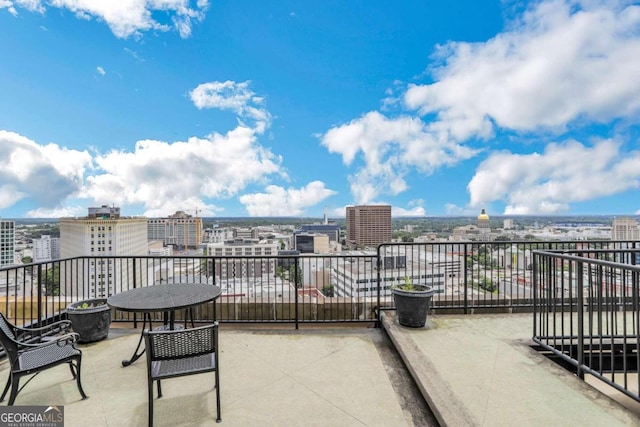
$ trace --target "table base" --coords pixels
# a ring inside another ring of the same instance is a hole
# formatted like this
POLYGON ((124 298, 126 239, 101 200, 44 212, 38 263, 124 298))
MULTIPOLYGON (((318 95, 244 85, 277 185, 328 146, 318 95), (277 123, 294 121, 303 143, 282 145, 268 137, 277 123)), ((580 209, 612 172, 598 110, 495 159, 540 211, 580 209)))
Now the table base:
MULTIPOLYGON (((145 354, 145 348, 141 347, 144 340, 144 335, 145 327, 148 323, 150 330, 152 324, 151 319, 151 315, 148 313, 144 313, 143 323, 139 340, 136 348, 133 354, 130 359, 124 360, 121 362, 123 367, 127 367, 136 361, 145 354)), ((179 325, 174 325, 174 316, 172 311, 170 321, 167 325, 167 323, 152 329, 155 330, 171 330, 182 329, 186 328, 186 317, 185 320, 185 326, 179 325)), ((194 326, 193 313, 191 309, 188 309, 192 327, 194 326)), ((165 319, 166 322, 166 316, 165 319)))

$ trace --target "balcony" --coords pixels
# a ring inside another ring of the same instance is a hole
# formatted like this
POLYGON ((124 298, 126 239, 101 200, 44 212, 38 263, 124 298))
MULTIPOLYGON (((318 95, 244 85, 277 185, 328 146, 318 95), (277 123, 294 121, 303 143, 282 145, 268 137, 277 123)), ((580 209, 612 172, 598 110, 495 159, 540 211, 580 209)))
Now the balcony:
MULTIPOLYGON (((633 275, 614 270, 630 262, 608 264, 599 274, 573 275, 571 281, 563 278, 581 270, 558 261, 569 255, 550 252, 550 243, 543 251, 531 249, 531 266, 512 262, 510 268, 484 260, 462 267, 444 281, 443 291, 434 303, 425 329, 413 330, 396 326, 393 307, 379 285, 374 296, 345 295, 329 297, 310 291, 304 270, 309 266, 296 258, 287 278, 260 285, 299 284, 278 295, 247 289, 245 279, 227 280, 229 293, 217 303, 221 329, 221 382, 223 423, 229 425, 514 425, 640 425, 639 404, 622 391, 596 378, 598 366, 580 376, 560 364, 557 356, 539 344, 540 337, 553 343, 552 335, 577 335, 557 326, 579 311, 566 303, 577 299, 577 278, 628 277, 629 289, 633 289, 633 275), (472 284, 482 277, 510 277, 527 278, 511 282, 511 292, 503 281, 493 293, 472 284), (540 303, 541 295, 552 295, 559 304, 540 303)), ((84 424, 89 416, 93 425, 144 425, 146 421, 146 370, 143 359, 124 369, 119 362, 131 355, 140 334, 131 317, 117 314, 108 340, 83 346, 83 383, 90 398, 82 402, 65 366, 34 379, 18 397, 17 405, 63 405, 68 425, 84 424)), ((168 381, 156 406, 156 425, 211 425, 216 411, 207 375, 168 381)), ((3 303, 14 319, 28 319, 33 322, 65 315, 58 309, 83 294, 46 296, 37 294, 33 297, 9 295, 3 303)), ((335 257, 325 262, 346 276, 356 271, 365 272, 355 278, 366 288, 386 277, 381 268, 370 270, 363 263, 381 266, 385 257, 372 256, 352 257, 348 269, 335 257)), ((406 276, 437 278, 442 264, 399 262, 406 276)), ((631 295, 605 294, 610 305, 616 296, 626 303, 613 309, 631 317, 639 315, 631 295)), ((62 288, 81 289, 72 274, 58 277, 62 288)), ((632 395, 638 372, 628 368, 623 375, 632 395)), ((256 260, 211 259, 212 268, 223 262, 238 265, 256 260)), ((37 277, 46 277, 47 266, 33 266, 37 277)), ((208 321, 212 313, 205 309, 198 311, 198 319, 208 321)), ((478 250, 470 246, 459 260, 471 258, 478 250)), ((1 270, 6 279, 21 276, 14 270, 1 270)), ((128 259, 126 265, 141 265, 148 258, 128 259)), ((0 361, 0 378, 6 378, 6 363, 0 361)), ((596 256, 581 256, 580 262, 592 262, 596 256)), ((392 257, 407 250, 393 247, 392 257)), ((172 277, 189 276, 182 270, 172 277)), ((609 309, 600 312, 612 320, 609 309)))

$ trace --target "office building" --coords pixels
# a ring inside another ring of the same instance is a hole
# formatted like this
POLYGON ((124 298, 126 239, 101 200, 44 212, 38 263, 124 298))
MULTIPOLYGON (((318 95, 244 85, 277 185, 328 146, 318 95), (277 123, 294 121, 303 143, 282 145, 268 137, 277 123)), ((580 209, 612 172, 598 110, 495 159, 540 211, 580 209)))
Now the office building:
POLYGON ((346 244, 351 247, 372 246, 376 246, 385 243, 391 242, 392 236, 391 205, 362 205, 360 206, 350 206, 346 208, 346 244))
POLYGON ((259 228, 233 228, 233 239, 236 240, 255 240, 255 241, 259 240, 259 228))
POLYGON ((33 239, 33 262, 42 262, 60 259, 60 238, 54 237, 49 236, 51 235, 43 235, 38 239, 33 239))
POLYGON ((15 221, 0 220, 0 267, 3 267, 15 264, 15 221))
POLYGON ((217 227, 213 228, 208 228, 204 230, 203 243, 217 243, 222 244, 228 240, 233 240, 234 236, 233 229, 225 227, 219 228, 217 227))
POLYGON ((178 211, 174 214, 166 218, 152 218, 148 219, 148 240, 161 240, 165 246, 170 245, 183 249, 197 249, 202 241, 203 229, 203 225, 202 218, 191 216, 182 211, 178 211))
POLYGON ((305 233, 324 234, 328 236, 330 243, 339 242, 340 236, 340 225, 333 223, 325 223, 323 224, 310 224, 302 225, 299 230, 295 230, 294 234, 299 233, 305 233))
POLYGON ((329 238, 326 234, 312 233, 298 233, 294 235, 294 249, 301 253, 308 253, 325 254, 329 252, 329 238))
POLYGON ((640 229, 637 220, 633 218, 627 217, 621 217, 617 218, 614 218, 611 231, 611 240, 640 240, 640 229))
POLYGON ((278 248, 276 243, 258 243, 252 240, 235 239, 235 240, 224 242, 224 244, 207 244, 207 254, 216 258, 212 270, 217 282, 219 281, 236 280, 244 281, 267 276, 274 276, 276 269, 276 257, 278 254, 278 248))
MULTIPOLYGON (((144 256, 148 254, 147 241, 147 218, 121 217, 119 208, 110 208, 104 205, 100 208, 89 208, 89 215, 84 218, 60 218, 60 258, 69 258, 87 256, 97 258, 89 258, 75 265, 65 263, 61 264, 61 277, 60 292, 63 296, 66 292, 64 280, 65 274, 76 274, 84 276, 85 289, 79 294, 91 298, 105 297, 121 291, 120 287, 122 283, 127 283, 135 276, 139 283, 146 283, 146 272, 139 265, 135 265, 133 258, 125 259, 112 258, 118 256, 144 256), (72 267, 74 271, 62 271, 72 267)), ((72 294, 78 294, 78 290, 74 290, 72 294)))

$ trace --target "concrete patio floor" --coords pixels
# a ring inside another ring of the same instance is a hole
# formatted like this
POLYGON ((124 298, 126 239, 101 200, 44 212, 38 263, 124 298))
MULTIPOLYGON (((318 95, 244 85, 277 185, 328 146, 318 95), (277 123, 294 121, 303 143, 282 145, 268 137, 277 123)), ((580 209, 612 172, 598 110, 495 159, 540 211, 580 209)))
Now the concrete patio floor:
MULTIPOLYGON (((407 426, 436 424, 423 401, 416 404, 410 399, 422 399, 413 384, 405 385, 408 375, 390 360, 390 344, 380 329, 362 327, 301 330, 283 329, 246 330, 223 324, 220 331, 220 375, 223 425, 232 426, 407 426)), ((88 399, 82 401, 67 366, 58 366, 37 376, 17 397, 15 405, 64 405, 65 426, 147 426, 147 398, 146 361, 144 356, 130 366, 123 368, 120 362, 132 354, 140 335, 137 330, 112 327, 108 339, 95 343, 77 345, 83 351, 82 382, 88 399)), ((213 388, 213 373, 163 380, 163 398, 154 400, 155 426, 215 426, 215 392, 213 388)), ((0 362, 0 377, 3 382, 8 374, 6 359, 0 362)))
MULTIPOLYGON (((531 348, 531 314, 430 315, 425 328, 409 329, 398 326, 393 312, 384 312, 382 329, 359 326, 314 326, 295 330, 290 326, 276 328, 269 325, 256 328, 222 325, 220 333, 221 365, 222 425, 233 426, 519 426, 640 426, 640 404, 626 399, 625 406, 564 370, 531 348), (433 408, 432 414, 425 402, 433 408)), ((83 352, 82 380, 89 399, 82 401, 66 365, 57 367, 35 378, 18 396, 16 405, 64 405, 66 426, 142 426, 147 424, 146 364, 144 357, 129 367, 122 368, 121 360, 130 356, 139 338, 139 330, 113 326, 107 340, 79 346, 83 352)), ((155 400, 155 426, 215 426, 215 395, 212 373, 163 381, 163 398, 155 400)), ((8 375, 6 359, 0 362, 0 381, 8 375)))

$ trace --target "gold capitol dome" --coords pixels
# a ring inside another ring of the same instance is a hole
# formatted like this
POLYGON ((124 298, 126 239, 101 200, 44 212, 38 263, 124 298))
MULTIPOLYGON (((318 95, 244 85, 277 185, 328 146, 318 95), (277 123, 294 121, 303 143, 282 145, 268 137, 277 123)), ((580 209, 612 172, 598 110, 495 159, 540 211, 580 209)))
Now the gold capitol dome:
POLYGON ((477 218, 479 220, 489 220, 489 216, 486 213, 484 208, 483 208, 477 218))

